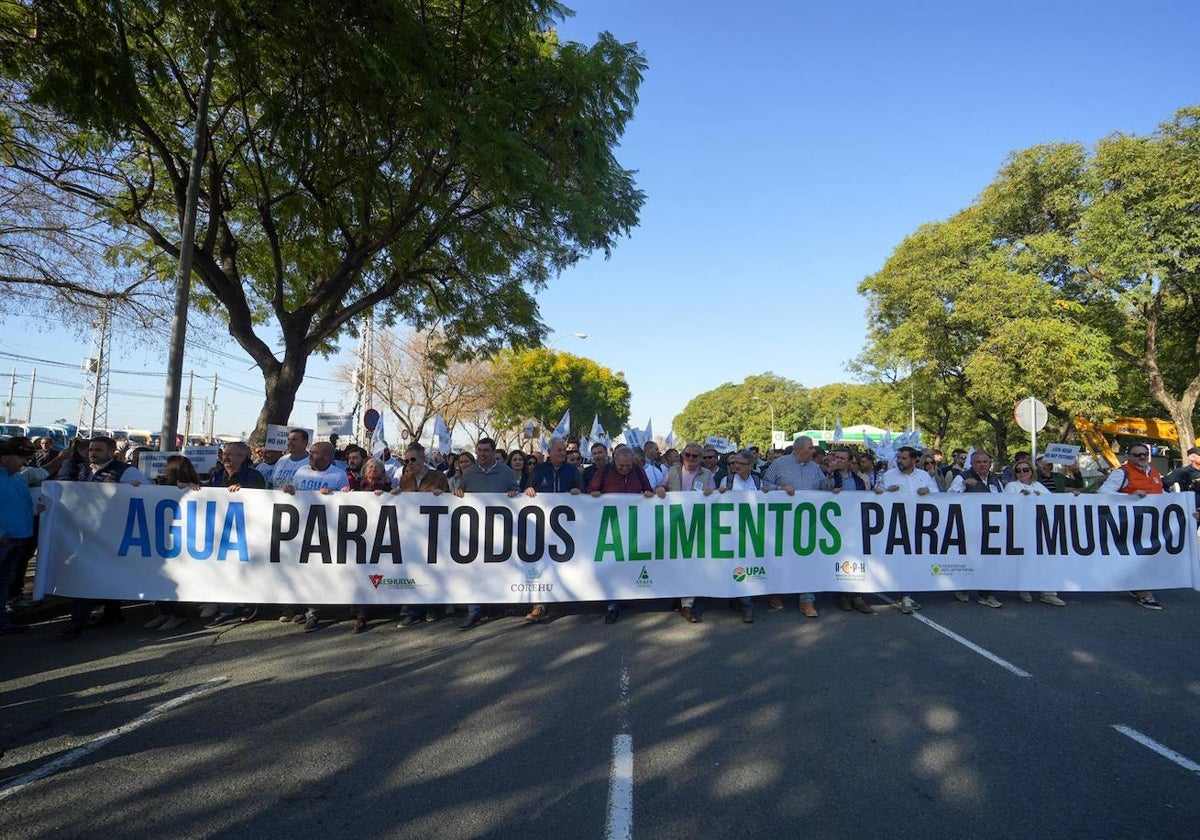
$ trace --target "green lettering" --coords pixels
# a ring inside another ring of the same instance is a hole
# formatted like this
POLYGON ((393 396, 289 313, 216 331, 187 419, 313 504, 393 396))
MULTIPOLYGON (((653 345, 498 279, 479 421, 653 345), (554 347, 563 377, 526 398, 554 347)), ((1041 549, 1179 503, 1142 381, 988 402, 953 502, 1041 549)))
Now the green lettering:
POLYGON ((655 550, 654 554, 655 558, 660 559, 664 558, 666 528, 665 527, 665 513, 664 506, 660 505, 655 505, 654 509, 655 515, 655 550))
POLYGON ((711 557, 715 559, 732 559, 736 553, 731 549, 725 549, 721 548, 722 538, 732 533, 733 526, 721 523, 721 513, 731 513, 735 506, 731 503, 715 503, 710 506, 711 526, 711 557))
POLYGON ((595 562, 602 562, 604 555, 609 553, 613 554, 613 559, 619 562, 624 561, 624 551, 618 511, 616 507, 606 506, 602 509, 597 543, 594 555, 595 562))
POLYGON ((629 532, 629 562, 644 562, 652 558, 652 553, 648 551, 638 551, 638 513, 639 507, 632 505, 628 508, 629 518, 628 530, 629 532))
MULTIPOLYGON (((684 515, 684 506, 680 504, 671 504, 668 513, 670 525, 670 556, 677 559, 690 559, 694 556, 700 558, 704 556, 705 518, 704 514, 691 516, 690 520, 684 515)), ((693 515, 698 507, 703 509, 703 505, 690 505, 693 515)))
POLYGON ((746 503, 741 503, 738 508, 739 514, 739 552, 744 558, 750 554, 756 557, 763 557, 766 525, 765 520, 766 504, 753 505, 746 503), (747 552, 747 544, 749 540, 751 551, 747 552))
POLYGON ((835 502, 828 502, 823 504, 820 510, 820 521, 827 534, 829 539, 822 538, 820 542, 821 551, 826 555, 832 555, 837 554, 841 551, 842 543, 840 532, 835 523, 831 522, 831 514, 840 517, 841 513, 840 505, 835 502))
POLYGON ((782 556, 785 542, 784 536, 785 514, 793 509, 790 503, 768 503, 766 507, 771 513, 775 514, 774 519, 774 538, 773 543, 775 551, 773 556, 778 557, 782 556))
POLYGON ((811 503, 805 502, 796 506, 793 524, 793 547, 796 554, 803 556, 811 555, 816 546, 816 525, 817 515, 815 506, 811 503))

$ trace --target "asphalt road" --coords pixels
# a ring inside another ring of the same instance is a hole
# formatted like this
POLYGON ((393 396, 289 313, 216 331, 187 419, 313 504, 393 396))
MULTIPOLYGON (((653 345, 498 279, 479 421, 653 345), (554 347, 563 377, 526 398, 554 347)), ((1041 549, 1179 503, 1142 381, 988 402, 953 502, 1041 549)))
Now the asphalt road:
POLYGON ((61 620, 0 641, 0 832, 6 839, 123 837, 396 838, 786 837, 1193 838, 1200 836, 1200 765, 1200 703, 1200 592, 1159 592, 1167 610, 1152 613, 1120 594, 1066 595, 1067 609, 1021 603, 1010 593, 1000 611, 926 594, 920 615, 1008 663, 1012 671, 945 634, 876 600, 877 614, 842 613, 826 598, 818 620, 759 607, 757 623, 746 626, 724 601, 702 600, 703 622, 689 626, 663 601, 642 602, 608 628, 598 608, 566 607, 541 626, 502 616, 464 633, 449 619, 400 631, 382 616, 357 637, 343 619, 309 635, 269 619, 219 632, 197 630, 198 620, 171 635, 140 629, 153 607, 127 608, 128 621, 67 643, 52 640, 61 620), (632 799, 622 803, 622 749, 632 746, 632 799), (140 725, 97 745, 94 739, 141 719, 140 725), (1146 744, 1175 751, 1168 758, 1146 744))

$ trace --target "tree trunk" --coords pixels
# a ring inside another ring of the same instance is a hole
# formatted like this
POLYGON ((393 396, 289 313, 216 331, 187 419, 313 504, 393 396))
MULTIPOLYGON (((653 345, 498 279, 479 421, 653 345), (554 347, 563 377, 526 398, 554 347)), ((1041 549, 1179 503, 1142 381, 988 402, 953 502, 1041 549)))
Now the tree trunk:
POLYGON ((307 362, 307 357, 299 351, 285 350, 284 361, 263 372, 265 397, 264 402, 251 437, 251 441, 260 442, 266 440, 267 426, 273 424, 288 424, 291 418, 295 403, 296 394, 303 380, 307 362))

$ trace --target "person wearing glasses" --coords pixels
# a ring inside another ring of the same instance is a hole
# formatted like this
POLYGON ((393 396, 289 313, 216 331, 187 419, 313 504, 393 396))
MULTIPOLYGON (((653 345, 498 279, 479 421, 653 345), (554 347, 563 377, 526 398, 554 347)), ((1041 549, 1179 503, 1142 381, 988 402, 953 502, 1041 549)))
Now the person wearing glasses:
MULTIPOLYGON (((830 450, 828 457, 830 467, 828 475, 821 488, 836 495, 844 491, 859 492, 870 492, 872 489, 867 478, 857 471, 858 462, 848 448, 839 446, 830 450)), ((844 592, 837 595, 837 602, 840 609, 847 612, 855 610, 863 614, 873 615, 874 611, 861 593, 848 593, 844 592)))
MULTIPOLYGON (((767 468, 762 477, 764 490, 782 489, 789 497, 797 491, 819 491, 826 477, 824 472, 814 459, 815 446, 811 437, 801 435, 794 440, 790 455, 784 455, 775 459, 767 468)), ((799 610, 807 618, 817 618, 819 614, 815 606, 815 592, 807 592, 799 594, 799 610)), ((782 609, 781 595, 771 595, 769 599, 770 609, 782 609)))
MULTIPOLYGON (((1122 494, 1140 499, 1152 494, 1160 494, 1164 492, 1162 475, 1151 465, 1149 447, 1145 444, 1135 443, 1126 450, 1127 459, 1120 468, 1111 471, 1097 492, 1104 494, 1122 494)), ((1153 610, 1163 610, 1162 606, 1151 591, 1141 590, 1130 592, 1140 606, 1153 610)))
MULTIPOLYGON (((682 462, 671 468, 655 488, 656 495, 661 499, 665 497, 666 492, 689 492, 698 491, 708 496, 716 489, 713 471, 701 464, 702 448, 697 444, 689 444, 684 448, 682 462)), ((686 597, 681 599, 679 613, 682 618, 690 623, 697 623, 700 619, 695 610, 695 597, 686 597)))
MULTIPOLYGON (((949 493, 1004 493, 1004 486, 1001 478, 991 473, 993 460, 989 453, 982 450, 975 450, 970 459, 970 469, 955 477, 948 488, 949 493)), ((999 608, 1003 605, 992 593, 980 591, 978 595, 978 602, 982 605, 993 608, 999 608)), ((969 594, 963 591, 955 591, 955 597, 959 602, 969 603, 969 594)))
MULTIPOLYGON (((1015 462, 1012 468, 1014 479, 1005 485, 1004 490, 1005 494, 1017 494, 1027 496, 1049 495, 1050 491, 1038 480, 1033 467, 1028 460, 1015 462)), ((1057 592, 1049 591, 1042 591, 1039 596, 1039 602, 1060 607, 1066 606, 1066 602, 1059 598, 1057 592)), ((1032 594, 1027 591, 1021 591, 1018 596, 1022 602, 1032 603, 1032 594)))
MULTIPOLYGON (((729 472, 717 480, 717 491, 722 494, 730 490, 754 492, 768 492, 763 490, 761 476, 752 469, 756 461, 748 449, 733 454, 728 461, 729 472)), ((744 596, 738 602, 742 615, 743 623, 754 623, 755 617, 752 597, 744 596)))

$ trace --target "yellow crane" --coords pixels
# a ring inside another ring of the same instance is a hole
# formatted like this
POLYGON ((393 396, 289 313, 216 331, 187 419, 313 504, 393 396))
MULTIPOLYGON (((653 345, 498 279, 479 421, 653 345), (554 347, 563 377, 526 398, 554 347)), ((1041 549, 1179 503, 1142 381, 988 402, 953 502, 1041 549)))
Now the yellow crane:
POLYGON ((1097 459, 1101 459, 1114 469, 1120 466, 1117 455, 1113 452, 1106 435, 1116 435, 1174 443, 1178 446, 1178 433, 1176 427, 1172 422, 1158 419, 1133 417, 1116 417, 1112 422, 1095 423, 1082 416, 1075 416, 1074 424, 1086 449, 1097 459))

